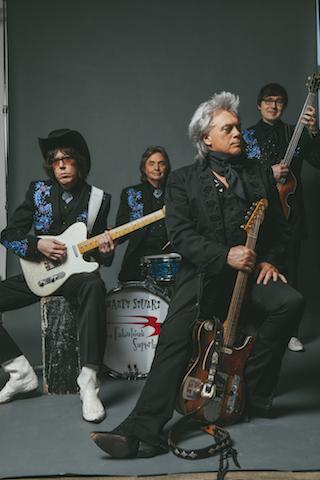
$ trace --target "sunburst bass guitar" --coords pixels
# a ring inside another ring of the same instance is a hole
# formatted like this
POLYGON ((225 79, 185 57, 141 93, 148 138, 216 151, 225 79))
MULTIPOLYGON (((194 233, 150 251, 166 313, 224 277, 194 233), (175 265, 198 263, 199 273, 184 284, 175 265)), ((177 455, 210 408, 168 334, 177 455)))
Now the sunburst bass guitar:
MULTIPOLYGON (((307 107, 312 105, 319 88, 320 80, 320 74, 313 74, 313 76, 309 77, 308 90, 308 94, 302 109, 300 115, 283 159, 278 164, 287 164, 289 168, 294 158, 294 154, 304 128, 304 124, 301 122, 303 113, 306 111, 307 107)), ((284 184, 278 180, 277 186, 285 217, 288 219, 291 211, 291 207, 289 203, 289 196, 295 192, 297 184, 297 180, 291 169, 284 184)))
MULTIPOLYGON (((53 294, 71 275, 79 273, 91 273, 95 271, 99 268, 99 263, 95 262, 89 262, 83 259, 84 254, 93 250, 99 246, 99 239, 102 234, 87 239, 87 228, 84 223, 79 222, 72 225, 60 235, 56 236, 42 236, 38 237, 48 239, 53 238, 60 241, 66 245, 66 252, 61 259, 55 261, 44 256, 44 255, 35 260, 28 260, 20 257, 20 263, 27 285, 33 293, 39 296, 48 296, 53 294)), ((163 208, 145 216, 113 229, 109 230, 112 239, 117 239, 134 231, 157 221, 165 217, 165 206, 163 208)))
MULTIPOLYGON (((237 421, 243 412, 245 404, 245 389, 243 377, 243 371, 244 365, 252 349, 253 343, 253 338, 248 336, 241 347, 234 347, 237 325, 248 278, 248 274, 239 271, 236 280, 226 320, 223 325, 223 339, 218 352, 216 351, 217 333, 214 322, 210 319, 196 323, 193 334, 193 354, 180 388, 178 399, 180 409, 184 415, 196 412, 193 417, 203 423, 214 423, 221 426, 231 425, 237 421), (215 365, 214 370, 211 365, 215 365)), ((261 199, 249 213, 250 218, 244 227, 247 234, 246 246, 254 251, 260 226, 264 217, 264 212, 268 204, 267 199, 261 199)))

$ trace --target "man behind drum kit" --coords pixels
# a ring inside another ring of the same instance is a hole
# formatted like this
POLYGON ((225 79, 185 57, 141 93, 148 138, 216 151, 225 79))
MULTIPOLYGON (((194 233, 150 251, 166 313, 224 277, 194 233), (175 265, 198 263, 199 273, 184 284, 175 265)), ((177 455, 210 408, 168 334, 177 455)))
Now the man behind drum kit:
MULTIPOLYGON (((116 219, 116 227, 142 217, 154 211, 161 209, 164 204, 164 196, 166 181, 169 173, 171 169, 169 157, 164 147, 158 146, 149 146, 143 154, 140 164, 141 180, 140 184, 128 187, 123 190, 121 194, 119 207, 116 219)), ((124 256, 120 273, 118 277, 121 282, 136 281, 141 281, 141 273, 140 260, 142 256, 148 256, 173 252, 168 242, 164 218, 121 239, 119 243, 123 242, 129 239, 129 243, 124 256)))

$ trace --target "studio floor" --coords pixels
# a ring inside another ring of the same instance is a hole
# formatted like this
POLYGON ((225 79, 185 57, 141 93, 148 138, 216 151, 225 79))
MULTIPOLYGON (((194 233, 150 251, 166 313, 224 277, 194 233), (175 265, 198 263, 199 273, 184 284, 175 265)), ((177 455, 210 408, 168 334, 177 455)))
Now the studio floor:
MULTIPOLYGON (((10 478, 72 476, 108 477, 127 478, 164 476, 168 479, 179 480, 183 477, 191 480, 216 478, 212 473, 218 470, 218 457, 192 461, 180 459, 171 452, 165 455, 149 459, 136 459, 118 460, 112 459, 96 446, 89 435, 92 430, 112 430, 129 414, 144 384, 144 380, 128 381, 124 379, 114 379, 104 375, 102 381, 101 398, 107 408, 107 418, 98 426, 82 421, 79 395, 43 395, 41 385, 34 397, 2 405, 0 409, 0 478, 10 478)), ((286 352, 278 388, 270 418, 255 418, 249 423, 236 424, 228 427, 242 470, 237 469, 231 460, 227 480, 289 479, 309 480, 320 479, 320 338, 311 338, 306 343, 306 351, 301 353, 286 352)), ((192 433, 180 444, 188 448, 195 448, 211 442, 211 438, 204 434, 192 433)), ((6 374, 0 370, 0 387, 6 382, 6 374)), ((172 421, 180 417, 176 412, 172 421)))

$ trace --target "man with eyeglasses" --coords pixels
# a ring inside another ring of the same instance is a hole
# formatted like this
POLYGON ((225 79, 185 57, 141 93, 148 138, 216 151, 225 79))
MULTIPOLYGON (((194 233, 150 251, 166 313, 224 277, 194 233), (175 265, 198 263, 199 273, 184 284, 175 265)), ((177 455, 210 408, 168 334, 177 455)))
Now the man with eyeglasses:
MULTIPOLYGON (((101 198, 94 208, 96 215, 88 221, 88 207, 92 192, 91 186, 85 182, 90 169, 90 155, 86 142, 79 132, 67 129, 52 131, 47 138, 39 138, 39 145, 45 161, 44 168, 49 180, 31 182, 24 201, 15 211, 1 234, 1 243, 10 251, 27 260, 40 261, 43 257, 55 262, 66 255, 66 245, 55 238, 45 238, 59 235, 76 222, 93 223, 90 236, 99 235, 99 246, 91 254, 100 264, 108 266, 112 263, 114 244, 107 230, 107 217, 110 207, 110 195, 101 191, 101 198), (33 225, 34 233, 29 233, 33 225)), ((82 419, 99 424, 105 417, 105 409, 98 396, 100 383, 97 374, 102 364, 106 342, 106 331, 105 286, 99 272, 71 275, 54 294, 63 296, 78 307, 78 325, 80 349, 80 357, 82 368, 77 380, 80 390, 80 397, 82 401, 82 419)), ((38 388, 38 379, 31 365, 5 329, 0 323, 0 365, 11 376, 0 392, 0 404, 8 403, 23 394, 28 394, 38 388)), ((27 286, 24 276, 21 274, 0 282, 0 311, 14 310, 34 303, 40 300, 27 286)))
MULTIPOLYGON (((290 171, 296 180, 296 185, 291 191, 287 199, 291 209, 287 220, 291 228, 291 239, 286 264, 286 276, 293 287, 298 288, 297 273, 301 247, 301 241, 307 237, 307 225, 302 192, 301 175, 302 161, 306 160, 312 166, 320 169, 320 137, 315 108, 309 105, 302 115, 301 122, 305 125, 299 142, 294 154, 293 160, 290 169, 287 164, 279 164, 283 159, 295 127, 282 122, 281 117, 288 103, 288 97, 285 88, 278 84, 272 83, 265 86, 260 90, 257 100, 257 105, 261 115, 261 120, 255 125, 242 131, 248 158, 254 160, 271 167, 276 182, 285 184, 290 171)), ((301 351, 305 349, 298 337, 298 325, 294 325, 292 332, 292 336, 288 344, 288 348, 293 351, 301 351)))

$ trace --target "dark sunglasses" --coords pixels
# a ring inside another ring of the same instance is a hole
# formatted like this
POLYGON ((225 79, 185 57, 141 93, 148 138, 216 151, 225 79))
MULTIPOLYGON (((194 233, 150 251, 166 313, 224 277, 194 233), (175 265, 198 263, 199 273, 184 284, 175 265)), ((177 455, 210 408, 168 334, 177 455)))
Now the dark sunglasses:
POLYGON ((70 164, 71 164, 75 161, 74 160, 72 157, 68 156, 65 156, 61 158, 53 158, 50 163, 53 168, 57 168, 60 164, 60 161, 64 162, 62 163, 67 165, 70 164))

